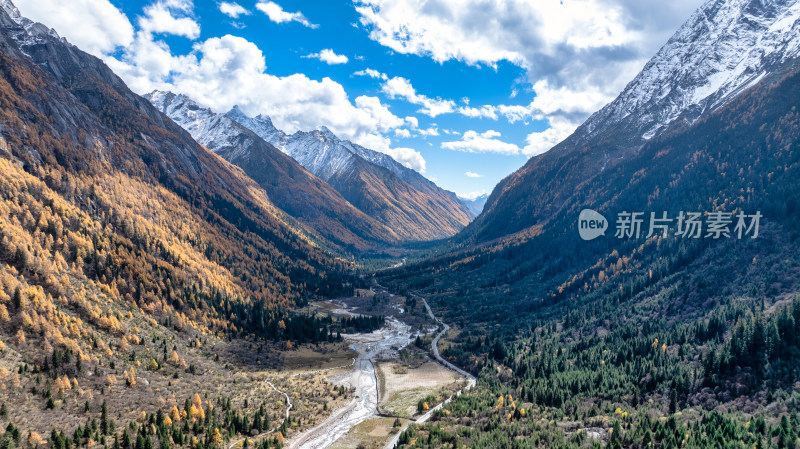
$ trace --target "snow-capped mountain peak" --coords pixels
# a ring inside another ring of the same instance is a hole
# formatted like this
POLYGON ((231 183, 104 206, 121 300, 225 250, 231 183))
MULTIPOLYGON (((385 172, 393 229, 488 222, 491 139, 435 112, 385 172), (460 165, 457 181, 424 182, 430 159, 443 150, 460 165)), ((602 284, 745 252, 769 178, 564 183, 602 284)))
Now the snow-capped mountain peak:
POLYGON ((413 170, 405 167, 387 155, 370 150, 338 137, 326 127, 308 132, 298 131, 290 136, 275 127, 268 116, 249 117, 238 106, 225 113, 217 113, 198 104, 184 95, 157 91, 144 96, 158 109, 191 134, 194 139, 230 162, 236 164, 267 189, 276 204, 292 215, 313 224, 325 235, 338 239, 354 230, 364 232, 382 241, 390 241, 397 238, 409 240, 437 239, 451 236, 469 222, 472 215, 453 193, 443 190, 413 170))
POLYGON ((268 116, 260 115, 253 117, 248 116, 239 108, 234 107, 227 115, 270 143, 295 159, 308 170, 324 180, 328 180, 346 170, 359 160, 364 161, 390 171, 406 180, 413 178, 425 178, 401 164, 388 155, 368 149, 347 140, 342 139, 325 126, 309 132, 301 131, 288 135, 276 127, 268 116))
POLYGON ((227 114, 232 119, 249 129, 266 141, 270 143, 277 148, 286 153, 285 147, 288 136, 282 131, 275 127, 270 117, 262 115, 251 117, 244 113, 238 105, 233 107, 227 114))
MULTIPOLYGON (((164 113, 189 133, 199 143, 216 152, 233 149, 241 149, 242 147, 239 143, 243 126, 225 114, 215 113, 210 109, 200 105, 185 95, 170 92, 154 91, 144 96, 159 110, 164 113)), ((236 157, 235 153, 231 157, 236 157)))
POLYGON ((327 138, 336 141, 340 140, 338 138, 330 129, 323 125, 319 130, 319 133, 327 138))
POLYGON ((612 127, 622 124, 633 142, 650 139, 676 120, 685 120, 690 123, 704 113, 717 109, 779 67, 800 56, 800 0, 771 1, 763 0, 710 0, 698 9, 677 31, 615 100, 589 118, 579 129, 575 137, 582 140, 607 131, 612 127))
POLYGON ((18 23, 21 23, 24 19, 17 7, 9 0, 0 0, 0 6, 9 16, 13 20, 18 23))
POLYGON ((50 37, 61 40, 62 42, 67 43, 66 39, 61 38, 55 30, 46 26, 42 23, 36 22, 22 16, 19 10, 11 0, 0 0, 0 8, 18 25, 22 28, 22 32, 18 33, 13 33, 12 36, 21 46, 37 44, 44 41, 42 40, 50 37))

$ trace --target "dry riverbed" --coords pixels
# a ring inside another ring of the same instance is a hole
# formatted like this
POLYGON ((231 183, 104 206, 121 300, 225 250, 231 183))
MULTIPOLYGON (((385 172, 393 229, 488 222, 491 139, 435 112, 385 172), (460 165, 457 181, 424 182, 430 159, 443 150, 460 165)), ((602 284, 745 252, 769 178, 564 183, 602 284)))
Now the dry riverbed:
MULTIPOLYGON (((314 303, 308 308, 307 313, 326 314, 338 316, 364 314, 386 316, 386 326, 370 334, 343 334, 344 343, 356 354, 349 364, 323 373, 329 382, 347 388, 349 401, 328 412, 327 416, 313 426, 291 436, 287 442, 289 448, 317 449, 328 448, 384 447, 396 440, 398 433, 413 421, 425 421, 440 403, 475 381, 445 364, 442 359, 435 359, 411 344, 418 335, 430 335, 434 331, 439 338, 444 325, 437 326, 437 320, 420 297, 410 301, 404 297, 391 294, 376 286, 371 290, 363 290, 354 298, 314 303), (419 401, 430 396, 436 397, 421 415, 417 406, 419 401)), ((343 362, 340 355, 337 360, 328 360, 329 366, 343 362)))
POLYGON ((356 425, 376 415, 378 402, 378 393, 377 380, 373 360, 379 358, 384 359, 397 358, 400 350, 413 341, 409 326, 395 319, 387 319, 387 326, 369 334, 346 334, 342 336, 358 354, 352 369, 343 373, 335 374, 329 378, 332 382, 349 388, 352 392, 353 399, 345 405, 333 411, 331 415, 320 424, 288 440, 288 448, 325 448, 347 433, 356 425))

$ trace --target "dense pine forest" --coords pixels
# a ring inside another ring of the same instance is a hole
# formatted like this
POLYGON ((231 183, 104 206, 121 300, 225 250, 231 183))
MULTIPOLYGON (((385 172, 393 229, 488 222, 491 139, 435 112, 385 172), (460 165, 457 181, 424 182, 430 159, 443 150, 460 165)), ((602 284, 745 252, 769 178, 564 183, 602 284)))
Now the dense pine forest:
POLYGON ((800 377, 800 318, 798 229, 800 152, 797 104, 800 100, 800 74, 792 73, 776 84, 755 88, 689 128, 681 124, 643 147, 638 157, 619 165, 586 183, 560 214, 516 235, 377 274, 381 282, 398 290, 427 294, 432 307, 461 329, 442 355, 479 376, 477 389, 458 398, 430 423, 409 429, 400 440, 408 447, 601 447, 663 448, 797 447, 800 404, 797 388, 800 377), (620 239, 613 236, 614 218, 607 236, 588 242, 579 239, 575 223, 580 209, 595 206, 609 218, 624 210, 669 211, 673 216, 682 210, 760 211, 765 217, 758 238, 688 239, 658 233, 649 238, 620 239))

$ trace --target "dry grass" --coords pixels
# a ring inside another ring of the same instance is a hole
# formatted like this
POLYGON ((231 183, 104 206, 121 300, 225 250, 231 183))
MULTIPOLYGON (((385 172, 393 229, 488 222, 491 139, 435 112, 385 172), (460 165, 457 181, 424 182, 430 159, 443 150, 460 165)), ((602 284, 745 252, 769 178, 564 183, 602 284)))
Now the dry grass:
POLYGON ((446 397, 458 389, 461 377, 434 361, 428 361, 415 368, 399 362, 385 362, 377 363, 376 367, 381 391, 379 408, 383 413, 406 417, 411 417, 417 414, 417 402, 430 394, 446 397))
MULTIPOLYGON (((383 448, 388 441, 393 437, 402 426, 398 428, 393 427, 395 418, 371 418, 355 426, 346 434, 334 442, 330 447, 332 449, 350 449, 358 447, 375 448, 383 448)), ((407 420, 401 420, 402 425, 406 424, 407 420)))
POLYGON ((282 354, 283 368, 290 370, 313 370, 326 369, 344 366, 351 364, 353 358, 357 356, 356 352, 350 349, 344 344, 338 344, 336 345, 322 345, 318 346, 310 345, 304 346, 294 350, 287 351, 282 354))

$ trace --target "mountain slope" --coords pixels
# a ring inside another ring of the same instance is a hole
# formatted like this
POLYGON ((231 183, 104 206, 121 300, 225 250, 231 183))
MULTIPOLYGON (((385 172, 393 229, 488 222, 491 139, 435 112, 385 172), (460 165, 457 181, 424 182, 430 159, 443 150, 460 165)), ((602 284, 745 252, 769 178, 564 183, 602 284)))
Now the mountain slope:
POLYGON ((295 161, 225 114, 217 114, 200 106, 186 96, 157 91, 144 96, 158 109, 184 128, 201 144, 242 169, 265 190, 273 203, 335 244, 347 250, 362 252, 397 243, 397 236, 387 228, 351 205, 335 190, 326 183, 308 172, 295 161))
POLYGON ((800 1, 763 2, 754 0, 711 0, 698 9, 649 62, 615 100, 593 115, 570 136, 548 152, 532 159, 519 170, 500 182, 490 196, 483 215, 474 221, 464 235, 484 242, 543 223, 573 197, 574 187, 589 180, 623 160, 636 157, 643 144, 671 127, 687 126, 704 114, 716 110, 759 81, 775 82, 798 65, 797 58, 800 53, 800 1))
MULTIPOLYGON (((559 421, 565 428, 592 428, 599 419, 622 419, 601 409, 626 411, 625 447, 646 447, 645 430, 658 436, 656 422, 674 420, 669 429, 684 428, 680 437, 701 441, 687 447, 734 447, 740 440, 728 433, 711 444, 702 438, 715 433, 714 425, 698 427, 694 417, 718 413, 733 426, 746 430, 749 422, 763 419, 776 425, 787 408, 790 416, 798 410, 796 401, 780 409, 772 399, 794 391, 800 378, 800 343, 795 316, 800 316, 800 222, 800 111, 800 70, 773 84, 763 81, 686 129, 668 131, 644 144, 637 158, 623 161, 575 189, 575 197, 543 225, 516 235, 377 274, 378 281, 400 293, 407 289, 428 297, 429 304, 461 330, 443 356, 485 377, 487 389, 474 392, 440 424, 441 428, 490 420, 499 394, 510 394, 527 409, 559 421), (675 219, 680 211, 741 211, 762 214, 758 238, 737 238, 732 221, 730 239, 676 237, 674 220, 666 238, 659 232, 647 239, 649 211, 675 219), (583 208, 596 208, 611 222, 606 236, 585 242, 578 236, 577 219, 583 208), (641 238, 615 238, 616 215, 623 211, 641 211, 646 214, 641 238)), ((524 419, 509 419, 507 423, 454 441, 472 447, 478 440, 527 436, 524 419)), ((749 446, 779 435, 742 433, 749 446)))
MULTIPOLYGON (((131 90, 98 59, 77 49, 41 25, 23 19, 7 1, 0 10, 0 127, 4 180, 3 198, 11 212, 4 216, 2 261, 18 281, 42 289, 42 295, 59 301, 81 296, 81 286, 94 285, 105 292, 101 301, 132 305, 163 320, 195 326, 199 330, 245 335, 253 332, 276 339, 284 332, 277 327, 281 319, 288 320, 291 307, 314 294, 336 293, 342 290, 346 267, 317 249, 303 227, 271 203, 262 189, 240 170, 199 145, 187 133, 131 90)), ((99 319, 91 309, 70 310, 91 323, 99 319)), ((86 351, 84 340, 78 346, 86 351)))
MULTIPOLYGON (((491 447, 521 439, 535 447, 584 448, 590 431, 608 447, 787 447, 798 444, 798 400, 782 400, 795 394, 800 378, 800 251, 800 111, 800 72, 796 60, 788 59, 757 82, 714 109, 705 111, 690 124, 677 120, 619 160, 601 169, 595 165, 599 142, 587 148, 555 147, 547 165, 532 165, 551 172, 524 175, 513 188, 520 196, 527 194, 537 216, 494 215, 509 206, 507 192, 500 191, 493 209, 483 213, 488 224, 516 218, 524 230, 375 275, 378 281, 398 292, 413 290, 459 329, 442 355, 479 375, 478 387, 457 402, 439 422, 416 428, 406 439, 447 441, 454 446, 491 447), (588 242, 579 238, 578 217, 583 208, 597 209, 610 222, 606 234, 588 242), (644 212, 641 237, 615 237, 617 219, 622 212, 644 212), (703 238, 677 236, 679 212, 702 211, 703 238), (711 212, 732 213, 731 237, 708 237, 711 212), (758 237, 736 235, 737 213, 761 214, 758 237), (665 211, 672 220, 667 236, 657 230, 647 238, 651 212, 660 218, 665 211), (578 164, 598 171, 579 179, 570 170, 578 164), (543 419, 554 423, 539 427, 543 419)), ((603 136, 611 149, 614 135, 603 136)))
POLYGON ((276 129, 268 117, 259 116, 252 119, 235 107, 228 115, 292 157, 315 175, 326 181, 354 206, 393 230, 402 239, 412 241, 440 239, 451 236, 460 230, 469 222, 473 215, 452 192, 445 191, 415 171, 400 164, 388 155, 370 150, 337 137, 327 128, 310 132, 298 132, 290 136, 276 129))
MULTIPOLYGON (((270 202, 263 189, 236 167, 196 143, 189 134, 134 93, 100 61, 67 43, 46 27, 23 19, 8 0, 0 0, 0 388, 0 419, 6 432, 0 434, 1 447, 44 446, 63 449, 118 441, 131 448, 131 433, 141 447, 175 448, 201 441, 216 431, 232 437, 250 435, 250 427, 219 416, 247 416, 254 428, 271 428, 263 403, 274 404, 280 397, 261 377, 241 374, 281 367, 281 347, 313 342, 326 352, 333 347, 329 320, 298 313, 293 309, 313 297, 351 294, 357 279, 349 273, 350 267, 317 248, 305 228, 270 202), (191 421, 194 428, 172 433, 166 415, 176 420, 174 430, 191 421), (194 399, 190 413, 180 415, 177 406, 194 399), (215 397, 234 398, 238 406, 223 406, 215 397), (158 431, 138 423, 154 422, 158 431), (253 404, 240 404, 239 393, 253 404)), ((306 383, 298 389, 297 398, 311 405, 314 397, 335 408, 343 403, 306 383)), ((293 418, 313 425, 324 405, 293 411, 293 418)), ((285 410, 271 407, 272 418, 285 410)))

